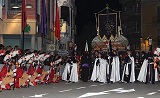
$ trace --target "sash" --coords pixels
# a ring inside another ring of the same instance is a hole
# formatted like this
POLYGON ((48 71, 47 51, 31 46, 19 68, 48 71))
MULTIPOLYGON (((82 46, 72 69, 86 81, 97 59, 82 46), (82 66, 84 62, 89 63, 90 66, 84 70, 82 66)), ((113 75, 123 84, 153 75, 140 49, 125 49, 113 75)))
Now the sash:
POLYGON ((82 64, 82 67, 89 67, 89 64, 82 64))

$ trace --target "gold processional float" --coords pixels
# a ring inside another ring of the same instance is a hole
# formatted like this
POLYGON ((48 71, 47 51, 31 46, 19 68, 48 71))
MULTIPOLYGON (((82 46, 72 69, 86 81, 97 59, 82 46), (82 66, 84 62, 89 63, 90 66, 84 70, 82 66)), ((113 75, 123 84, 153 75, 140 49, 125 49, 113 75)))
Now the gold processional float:
POLYGON ((97 35, 94 39, 93 37, 92 44, 92 48, 95 50, 105 51, 109 51, 110 46, 109 44, 110 40, 111 42, 112 49, 116 49, 120 51, 124 51, 129 48, 129 43, 126 37, 124 36, 123 35, 122 31, 121 22, 120 11, 116 11, 108 7, 108 6, 107 4, 106 8, 105 8, 97 13, 95 13, 96 19, 96 26, 98 23, 97 30, 97 35), (106 10, 106 11, 104 14, 103 12, 106 10))

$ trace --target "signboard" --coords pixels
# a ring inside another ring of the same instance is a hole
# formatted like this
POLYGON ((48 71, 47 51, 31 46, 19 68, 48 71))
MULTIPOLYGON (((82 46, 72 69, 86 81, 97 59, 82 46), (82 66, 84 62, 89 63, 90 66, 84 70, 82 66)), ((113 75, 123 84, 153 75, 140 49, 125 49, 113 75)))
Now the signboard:
POLYGON ((65 56, 69 55, 69 52, 66 50, 59 50, 58 53, 58 55, 65 56))
POLYGON ((55 51, 55 45, 53 44, 49 44, 48 46, 48 50, 51 51, 55 51))

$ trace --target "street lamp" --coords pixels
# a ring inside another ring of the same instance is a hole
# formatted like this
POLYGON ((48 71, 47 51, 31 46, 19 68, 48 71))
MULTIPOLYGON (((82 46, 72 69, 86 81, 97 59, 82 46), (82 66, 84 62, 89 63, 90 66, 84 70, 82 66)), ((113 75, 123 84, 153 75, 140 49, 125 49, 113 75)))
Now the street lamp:
POLYGON ((31 4, 28 4, 27 7, 24 0, 22 0, 22 7, 21 12, 22 10, 21 15, 22 24, 21 22, 22 27, 21 30, 22 28, 22 50, 24 50, 24 39, 25 39, 24 35, 25 31, 24 31, 27 25, 27 23, 26 19, 27 21, 26 8, 32 8, 31 4))
POLYGON ((142 36, 140 37, 141 47, 141 52, 142 50, 142 43, 145 44, 145 53, 146 51, 146 41, 144 40, 142 36))
POLYGON ((73 46, 74 44, 72 40, 73 39, 70 39, 69 44, 69 54, 72 55, 73 50, 73 46))
POLYGON ((143 37, 141 35, 140 39, 141 43, 143 41, 143 37))
POLYGON ((152 44, 152 38, 149 36, 148 40, 149 44, 150 47, 152 44))
MULTIPOLYGON (((23 3, 20 5, 19 5, 17 0, 15 0, 15 2, 13 6, 12 7, 13 9, 17 9, 21 8, 22 13, 21 11, 21 13, 16 15, 17 17, 17 15, 21 15, 22 23, 21 22, 22 26, 22 45, 21 43, 22 47, 22 50, 24 50, 24 38, 25 40, 24 36, 24 32, 26 31, 24 31, 27 25, 26 22, 26 16, 27 18, 26 13, 26 8, 32 8, 32 5, 30 4, 24 4, 27 2, 24 0, 20 1, 23 3)), ((14 15, 14 17, 15 17, 15 16, 14 15)))
POLYGON ((152 40, 151 36, 149 36, 148 41, 149 47, 149 51, 152 51, 152 40))
POLYGON ((72 40, 72 38, 69 42, 69 49, 72 50, 73 48, 73 44, 74 44, 72 40))

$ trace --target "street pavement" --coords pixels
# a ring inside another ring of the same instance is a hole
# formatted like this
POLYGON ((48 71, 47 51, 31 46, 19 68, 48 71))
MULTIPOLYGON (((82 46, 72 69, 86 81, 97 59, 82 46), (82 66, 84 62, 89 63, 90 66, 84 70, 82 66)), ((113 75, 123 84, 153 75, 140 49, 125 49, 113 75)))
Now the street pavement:
POLYGON ((138 82, 134 83, 118 83, 110 84, 104 83, 86 82, 79 81, 78 83, 68 83, 64 81, 60 81, 59 83, 45 84, 38 85, 34 87, 24 88, 12 90, 4 90, 1 92, 0 93, 0 98, 160 98, 160 82, 156 82, 155 84, 146 84, 138 82))

